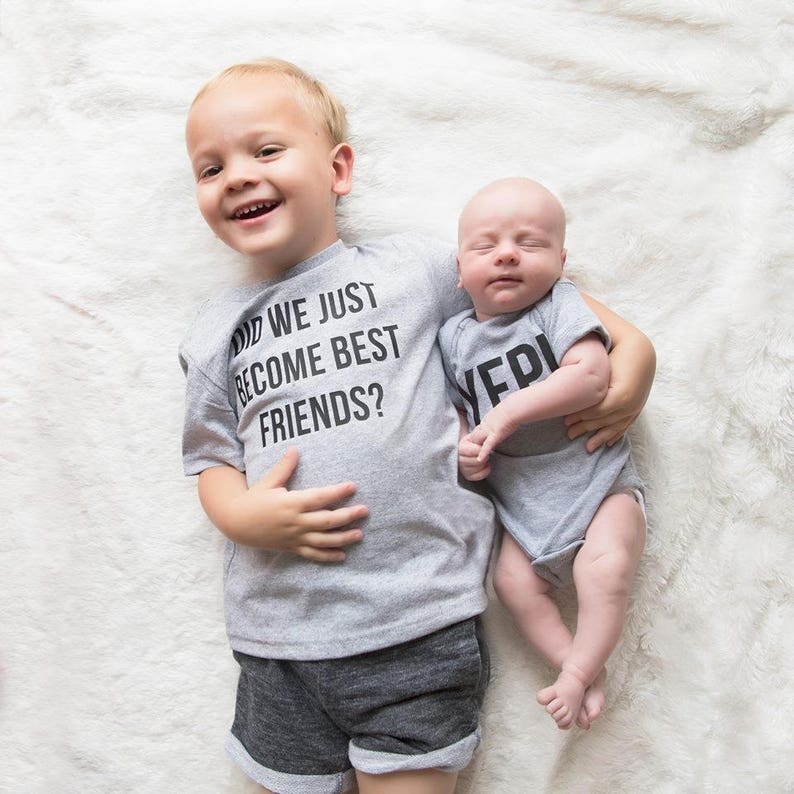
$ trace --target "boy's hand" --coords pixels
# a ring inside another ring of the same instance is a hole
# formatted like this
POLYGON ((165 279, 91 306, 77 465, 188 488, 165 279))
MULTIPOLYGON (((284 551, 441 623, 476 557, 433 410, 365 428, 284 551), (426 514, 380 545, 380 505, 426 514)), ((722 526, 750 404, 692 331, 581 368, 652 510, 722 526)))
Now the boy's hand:
POLYGON ((369 510, 363 505, 340 507, 333 506, 355 494, 355 485, 349 482, 328 486, 290 491, 285 486, 297 466, 299 452, 291 447, 279 462, 257 483, 247 489, 244 475, 229 467, 215 467, 202 472, 199 483, 201 500, 211 520, 233 541, 261 548, 293 552, 310 560, 320 562, 337 562, 345 559, 343 547, 362 540, 360 528, 343 528, 366 517, 369 510))
POLYGON ((459 468, 464 478, 469 481, 481 481, 489 476, 491 468, 487 461, 480 460, 480 455, 482 451, 482 445, 471 440, 471 434, 467 434, 460 439, 458 450, 458 456, 459 468))
POLYGON ((611 446, 621 439, 630 425, 635 421, 641 411, 644 400, 638 405, 630 392, 619 383, 612 381, 609 386, 606 397, 599 403, 592 407, 565 417, 565 423, 568 427, 568 438, 574 439, 586 433, 593 433, 586 443, 587 452, 593 452, 603 444, 611 446))
POLYGON ((607 394, 601 402, 584 410, 574 412, 565 417, 569 438, 575 438, 587 433, 594 433, 586 442, 587 451, 592 452, 605 443, 610 446, 617 442, 639 415, 649 395, 653 382, 656 366, 656 353, 650 340, 634 326, 589 296, 583 295, 584 299, 606 327, 612 340, 612 349, 609 355, 611 374, 607 394))

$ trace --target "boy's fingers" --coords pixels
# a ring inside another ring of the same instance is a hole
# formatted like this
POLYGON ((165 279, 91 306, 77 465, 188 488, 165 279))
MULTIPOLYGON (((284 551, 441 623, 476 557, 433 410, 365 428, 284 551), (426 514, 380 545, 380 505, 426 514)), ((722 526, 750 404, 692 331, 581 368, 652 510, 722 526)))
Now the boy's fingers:
POLYGON ((285 486, 288 481, 294 472, 298 462, 298 452, 296 447, 289 447, 282 457, 262 478, 257 485, 263 488, 277 488, 285 486))
POLYGON ((302 539, 303 543, 301 548, 311 548, 326 551, 333 549, 338 549, 359 542, 363 536, 361 530, 357 528, 347 530, 327 532, 315 531, 306 534, 302 539))
POLYGON ((602 429, 592 435, 587 441, 585 446, 588 452, 593 452, 603 444, 611 446, 619 440, 624 433, 613 425, 602 429))
POLYGON ((292 491, 293 495, 300 499, 302 511, 306 512, 321 510, 352 496, 356 489, 355 484, 351 482, 346 482, 333 485, 311 488, 299 491, 292 491))
POLYGON ((357 505, 349 507, 332 510, 319 510, 303 514, 303 523, 307 530, 322 531, 336 530, 353 522, 364 519, 368 514, 368 509, 363 505, 357 505))
POLYGON ((492 435, 485 438, 482 444, 481 451, 477 456, 477 460, 482 463, 486 461, 489 457, 491 452, 495 446, 494 441, 492 435))
POLYGON ((572 440, 586 433, 600 430, 612 425, 608 417, 602 417, 591 420, 582 420, 568 427, 567 432, 568 438, 572 440))
POLYGON ((487 436, 486 432, 478 425, 467 437, 470 442, 478 446, 481 445, 483 441, 487 436))
POLYGON ((567 433, 567 437, 572 441, 588 431, 582 422, 578 423, 568 427, 567 433))
POLYGON ((345 558, 344 552, 340 549, 321 550, 308 546, 302 546, 296 550, 299 555, 311 561, 325 563, 343 562, 345 558))

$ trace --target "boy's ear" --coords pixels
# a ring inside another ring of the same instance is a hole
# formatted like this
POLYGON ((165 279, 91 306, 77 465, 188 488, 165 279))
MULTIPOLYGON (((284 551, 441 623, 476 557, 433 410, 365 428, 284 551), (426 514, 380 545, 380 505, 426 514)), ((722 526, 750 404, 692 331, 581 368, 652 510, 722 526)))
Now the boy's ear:
POLYGON ((458 280, 457 287, 459 288, 463 288, 462 279, 461 280, 460 269, 460 262, 459 257, 456 257, 456 267, 458 275, 458 280))
POLYGON ((352 176, 354 160, 354 154, 351 146, 346 143, 341 143, 334 149, 333 153, 332 166, 334 174, 334 178, 332 186, 332 191, 339 196, 346 195, 351 191, 352 185, 352 176))
POLYGON ((566 263, 567 257, 567 249, 563 248, 561 252, 561 266, 564 267, 566 263))

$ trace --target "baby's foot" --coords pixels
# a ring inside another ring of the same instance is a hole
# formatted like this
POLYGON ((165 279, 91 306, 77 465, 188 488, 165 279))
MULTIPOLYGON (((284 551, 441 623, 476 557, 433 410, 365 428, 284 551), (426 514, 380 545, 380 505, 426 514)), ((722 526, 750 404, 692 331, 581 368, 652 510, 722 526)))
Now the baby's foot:
POLYGON ((605 700, 605 692, 606 668, 603 668, 591 685, 586 689, 576 722, 578 726, 586 730, 589 729, 592 723, 600 714, 603 708, 605 700))
POLYGON ((540 704, 545 706, 547 711, 557 724, 558 728, 565 730, 569 729, 579 715, 585 693, 585 685, 576 675, 563 668, 554 684, 537 692, 537 699, 540 704))

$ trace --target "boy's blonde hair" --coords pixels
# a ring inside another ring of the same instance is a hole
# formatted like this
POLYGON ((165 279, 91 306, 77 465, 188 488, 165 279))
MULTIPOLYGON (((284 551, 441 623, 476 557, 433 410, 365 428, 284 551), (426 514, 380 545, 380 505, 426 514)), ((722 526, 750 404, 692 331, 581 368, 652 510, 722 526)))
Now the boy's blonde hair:
POLYGON ((199 91, 193 101, 191 107, 206 93, 217 86, 243 76, 260 75, 280 75, 292 81, 306 105, 307 109, 321 120, 333 146, 347 141, 348 129, 345 109, 336 97, 320 82, 291 62, 273 57, 269 57, 246 62, 239 63, 227 67, 204 85, 199 91))

